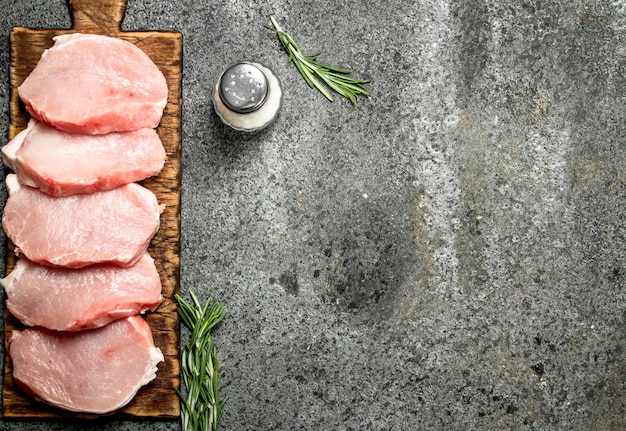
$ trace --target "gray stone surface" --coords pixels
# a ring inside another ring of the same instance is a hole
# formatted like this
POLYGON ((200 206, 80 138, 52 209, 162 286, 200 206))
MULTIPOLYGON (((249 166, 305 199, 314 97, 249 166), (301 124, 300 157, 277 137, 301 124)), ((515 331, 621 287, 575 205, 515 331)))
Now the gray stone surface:
MULTIPOLYGON (((220 428, 225 430, 618 430, 626 428, 626 227, 626 4, 623 0, 585 1, 492 0, 438 1, 210 1, 129 0, 124 30, 178 29, 184 34, 182 269, 182 289, 222 301, 230 314, 214 334, 224 371, 223 394, 229 398, 220 428), (280 117, 268 130, 248 136, 227 129, 214 114, 209 94, 222 69, 238 59, 252 59, 270 66, 282 80, 285 93, 280 117), (332 104, 306 85, 265 26, 271 12, 309 53, 322 52, 320 60, 352 69, 358 77, 371 78, 371 98, 360 98, 356 107, 339 98, 332 104)), ((64 0, 3 1, 0 46, 2 73, 8 77, 8 34, 11 26, 66 27, 70 25, 64 0)), ((1 430, 178 430, 177 422, 106 422, 98 424, 0 421, 1 430)), ((6 138, 8 115, 8 82, 0 79, 0 129, 6 138)))

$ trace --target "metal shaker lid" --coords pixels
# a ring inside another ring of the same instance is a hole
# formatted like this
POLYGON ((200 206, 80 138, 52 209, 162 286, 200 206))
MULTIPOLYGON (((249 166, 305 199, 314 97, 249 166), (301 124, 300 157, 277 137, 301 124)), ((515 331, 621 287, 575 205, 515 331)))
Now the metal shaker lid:
POLYGON ((268 80, 264 73, 254 65, 248 62, 240 62, 229 67, 222 75, 220 79, 219 86, 220 97, 227 108, 238 113, 249 113, 255 111, 261 107, 265 101, 268 93, 268 80))

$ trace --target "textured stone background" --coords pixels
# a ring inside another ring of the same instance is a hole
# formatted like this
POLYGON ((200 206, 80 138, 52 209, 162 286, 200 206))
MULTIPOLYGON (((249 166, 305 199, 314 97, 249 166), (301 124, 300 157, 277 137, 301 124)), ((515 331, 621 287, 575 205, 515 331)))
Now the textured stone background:
MULTIPOLYGON (((223 301, 229 314, 214 335, 225 374, 222 393, 229 398, 220 430, 626 430, 626 206, 626 1, 464 0, 283 1, 129 0, 124 30, 180 30, 184 36, 184 97, 182 287, 223 301), (280 117, 271 128, 248 137, 224 127, 214 113, 208 94, 223 69, 240 58, 259 61, 275 70, 285 91, 280 117), (305 84, 265 26, 270 13, 311 53, 321 52, 320 60, 352 69, 358 77, 370 78, 371 98, 360 98, 356 108, 340 98, 331 104, 305 84)), ((69 27, 67 8, 62 0, 2 1, 0 52, 0 128, 7 142, 9 34, 11 26, 69 27)), ((97 425, 47 422, 0 422, 2 430, 178 430, 178 423, 105 422, 97 425)))

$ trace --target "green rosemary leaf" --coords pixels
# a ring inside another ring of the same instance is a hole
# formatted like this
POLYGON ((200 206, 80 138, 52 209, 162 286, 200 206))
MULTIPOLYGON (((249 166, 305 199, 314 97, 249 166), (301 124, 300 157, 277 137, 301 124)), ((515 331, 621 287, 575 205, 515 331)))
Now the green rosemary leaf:
POLYGON ((184 344, 181 353, 181 366, 183 381, 186 391, 184 395, 177 387, 176 391, 181 399, 181 419, 183 431, 216 431, 227 399, 219 399, 220 380, 223 374, 219 367, 217 349, 211 338, 211 330, 224 318, 225 314, 222 304, 209 299, 203 306, 194 293, 190 292, 191 302, 187 301, 177 294, 174 297, 178 304, 178 311, 182 321, 191 331, 190 340, 184 344))
POLYGON ((276 33, 283 49, 288 55, 288 61, 293 62, 300 73, 308 85, 312 88, 318 89, 330 102, 334 101, 330 89, 350 100, 353 105, 356 105, 358 95, 369 96, 369 91, 363 86, 371 81, 350 77, 351 71, 347 69, 330 66, 320 63, 316 60, 319 54, 311 55, 304 54, 298 44, 291 35, 282 30, 282 29, 271 14, 269 17, 273 27, 266 26, 266 28, 276 33))

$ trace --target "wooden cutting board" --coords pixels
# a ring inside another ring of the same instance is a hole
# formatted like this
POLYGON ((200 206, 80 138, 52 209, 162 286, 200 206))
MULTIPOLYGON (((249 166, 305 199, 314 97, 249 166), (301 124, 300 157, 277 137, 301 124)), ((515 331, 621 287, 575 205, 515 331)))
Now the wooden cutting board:
MULTIPOLYGON (((180 211, 181 177, 181 121, 182 35, 177 32, 122 32, 121 25, 126 6, 126 0, 69 0, 73 24, 71 29, 35 29, 16 27, 10 33, 11 54, 10 77, 10 115, 9 140, 26 127, 29 116, 18 96, 17 88, 37 64, 44 50, 53 46, 53 36, 70 33, 93 33, 116 37, 132 42, 146 53, 162 71, 168 83, 169 91, 168 103, 157 131, 166 149, 167 158, 163 171, 157 176, 141 183, 154 192, 160 203, 166 203, 166 208, 161 217, 161 225, 150 246, 149 252, 155 259, 162 280, 164 301, 157 311, 146 316, 147 321, 152 329, 156 346, 160 348, 165 358, 165 363, 161 363, 155 380, 140 390, 134 399, 124 408, 106 416, 127 419, 177 419, 180 414, 180 404, 176 390, 180 385, 179 341, 180 323, 173 294, 180 292, 180 211)), ((22 328, 20 322, 9 314, 5 306, 4 315, 4 344, 5 352, 3 392, 3 418, 66 418, 97 419, 104 415, 80 414, 63 411, 33 400, 20 391, 12 377, 12 365, 8 350, 8 341, 12 330, 22 328)), ((16 259, 12 245, 9 240, 6 267, 7 274, 13 269, 16 259)))

